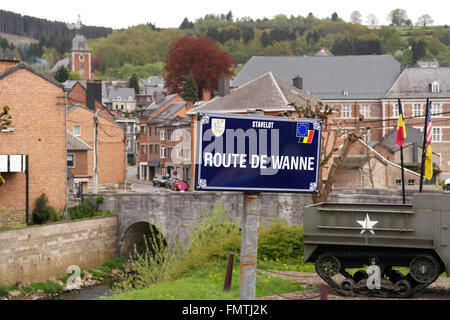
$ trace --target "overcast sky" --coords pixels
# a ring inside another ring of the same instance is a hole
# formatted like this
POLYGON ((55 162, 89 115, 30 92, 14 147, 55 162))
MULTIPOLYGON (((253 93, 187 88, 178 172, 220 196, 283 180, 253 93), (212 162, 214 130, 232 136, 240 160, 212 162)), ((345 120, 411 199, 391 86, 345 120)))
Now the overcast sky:
POLYGON ((51 20, 67 22, 76 22, 78 13, 80 14, 82 23, 88 25, 111 27, 116 29, 149 22, 163 28, 178 27, 186 16, 192 21, 208 13, 225 14, 231 10, 235 18, 248 16, 254 19, 266 17, 271 18, 278 14, 306 16, 310 11, 318 18, 330 17, 333 12, 346 21, 350 21, 350 14, 357 9, 362 15, 363 23, 366 23, 366 17, 371 13, 375 14, 382 25, 388 24, 387 16, 390 11, 396 8, 406 9, 409 18, 415 24, 419 16, 423 14, 429 14, 434 21, 434 25, 450 24, 450 1, 446 0, 423 1, 411 0, 380 0, 372 1, 350 0, 290 0, 261 0, 257 1, 239 0, 173 0, 169 1, 159 0, 123 0, 119 1, 115 0, 83 0, 65 1, 43 0, 34 1, 26 0, 18 0, 8 1, 1 1, 0 9, 51 20))

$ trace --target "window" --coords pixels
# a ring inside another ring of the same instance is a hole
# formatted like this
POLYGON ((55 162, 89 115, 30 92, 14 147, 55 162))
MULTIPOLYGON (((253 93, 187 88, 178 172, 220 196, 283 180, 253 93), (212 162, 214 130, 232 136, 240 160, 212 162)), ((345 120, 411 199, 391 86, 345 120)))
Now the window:
POLYGON ((413 117, 421 117, 422 115, 422 105, 420 104, 414 104, 413 107, 413 117))
POLYGON ((129 149, 130 149, 131 145, 131 142, 128 138, 126 141, 126 148, 129 149))
POLYGON ((369 118, 370 116, 370 106, 367 104, 363 104, 365 105, 360 105, 360 114, 364 116, 364 118, 369 118))
POLYGON ((84 68, 84 63, 80 63, 80 67, 83 68, 84 68))
POLYGON ((132 97, 130 95, 128 98, 129 101, 132 101, 132 97))
POLYGON ((396 184, 397 186, 401 186, 402 184, 402 180, 400 179, 396 179, 396 184))
POLYGON ((75 155, 73 154, 67 154, 67 167, 70 168, 74 168, 75 166, 75 155))
POLYGON ((117 99, 117 101, 121 101, 121 96, 118 96, 117 99))
POLYGON ((399 116, 399 106, 398 104, 394 104, 393 107, 393 116, 394 118, 398 118, 399 116))
POLYGON ((144 125, 145 126, 141 126, 142 134, 144 137, 146 134, 146 126, 144 125))
POLYGON ((442 141, 442 133, 441 128, 435 127, 433 127, 432 130, 433 133, 432 137, 432 141, 442 141))
POLYGON ((149 127, 149 136, 152 136, 152 129, 153 128, 149 127))
POLYGON ((439 93, 440 91, 440 86, 438 81, 433 81, 431 84, 431 92, 434 93, 439 93))
POLYGON ((350 118, 351 116, 351 105, 350 105, 347 104, 342 106, 342 118, 350 118))
POLYGON ((160 140, 165 140, 165 133, 164 129, 161 129, 160 134, 160 140))
POLYGON ((142 145, 142 154, 145 155, 146 155, 147 151, 147 146, 143 144, 142 145))
POLYGON ((149 154, 152 154, 153 152, 153 146, 151 143, 149 146, 149 154))
POLYGON ((82 76, 84 74, 84 70, 79 70, 79 72, 82 76))
POLYGON ((80 61, 84 61, 84 55, 79 55, 79 59, 80 61))
POLYGON ((155 148, 154 152, 157 153, 159 153, 159 144, 155 144, 155 148))
POLYGON ((131 125, 127 125, 126 123, 127 131, 127 133, 131 133, 131 125))
POLYGON ((414 186, 415 184, 415 180, 413 179, 408 179, 408 186, 414 186))
POLYGON ((73 135, 76 136, 81 136, 81 126, 79 125, 74 125, 73 130, 73 135))
POLYGON ((431 116, 436 117, 442 117, 442 105, 439 103, 432 103, 431 108, 431 116))
POLYGON ((154 134, 157 135, 157 127, 155 127, 154 134))
POLYGON ((172 141, 172 137, 173 129, 167 129, 167 139, 168 141, 172 141))
POLYGON ((160 149, 160 158, 165 158, 165 148, 166 148, 165 146, 161 146, 160 149))
POLYGON ((171 161, 172 159, 172 157, 173 147, 168 147, 167 150, 167 159, 171 161))

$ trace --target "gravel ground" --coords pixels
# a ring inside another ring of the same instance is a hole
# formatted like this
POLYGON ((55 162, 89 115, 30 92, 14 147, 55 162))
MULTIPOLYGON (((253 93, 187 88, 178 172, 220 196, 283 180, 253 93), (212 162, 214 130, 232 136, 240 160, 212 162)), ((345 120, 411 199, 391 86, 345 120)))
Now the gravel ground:
MULTIPOLYGON (((272 271, 264 271, 260 270, 261 273, 269 273, 275 276, 279 276, 285 279, 307 285, 310 285, 312 288, 308 290, 264 297, 260 300, 320 300, 321 286, 324 282, 317 274, 313 273, 286 271, 280 271, 276 270, 272 271)), ((450 300, 450 277, 439 277, 435 282, 428 287, 417 293, 407 300, 450 300)), ((351 297, 345 297, 333 292, 330 288, 328 295, 328 300, 384 300, 381 298, 351 297)), ((388 300, 400 300, 391 298, 388 300)), ((340 278, 336 278, 337 282, 340 278)))

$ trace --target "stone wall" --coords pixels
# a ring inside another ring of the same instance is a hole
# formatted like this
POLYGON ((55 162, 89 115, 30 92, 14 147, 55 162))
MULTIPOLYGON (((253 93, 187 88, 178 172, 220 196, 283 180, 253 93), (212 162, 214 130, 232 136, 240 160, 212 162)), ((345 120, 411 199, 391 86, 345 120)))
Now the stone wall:
POLYGON ((11 285, 19 281, 26 284, 32 282, 43 281, 56 276, 65 274, 68 266, 76 265, 83 269, 89 269, 101 265, 107 260, 117 256, 117 217, 113 216, 40 226, 36 226, 20 229, 0 232, 0 285, 11 285))
POLYGON ((26 215, 25 211, 20 211, 8 212, 5 210, 3 211, 0 207, 0 228, 3 227, 11 227, 19 225, 22 225, 26 223, 26 215))

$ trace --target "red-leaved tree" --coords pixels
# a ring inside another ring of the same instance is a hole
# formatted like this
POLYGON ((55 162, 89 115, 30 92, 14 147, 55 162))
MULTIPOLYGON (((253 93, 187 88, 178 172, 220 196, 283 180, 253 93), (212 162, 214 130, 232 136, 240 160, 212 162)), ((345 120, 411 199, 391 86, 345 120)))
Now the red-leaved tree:
POLYGON ((236 64, 228 53, 223 51, 218 47, 217 42, 207 37, 201 37, 197 38, 189 36, 185 36, 171 44, 169 51, 168 57, 165 62, 166 77, 165 78, 165 86, 170 93, 182 93, 184 84, 191 73, 201 94, 202 89, 212 90, 216 90, 218 86, 218 80, 222 77, 231 77, 235 73, 230 69, 236 64))

